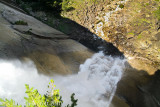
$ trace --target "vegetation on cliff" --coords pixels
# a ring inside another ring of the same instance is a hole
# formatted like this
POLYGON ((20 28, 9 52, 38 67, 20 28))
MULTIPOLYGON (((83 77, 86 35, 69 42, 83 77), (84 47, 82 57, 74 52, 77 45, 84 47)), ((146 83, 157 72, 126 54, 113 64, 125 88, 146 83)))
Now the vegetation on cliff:
POLYGON ((27 12, 29 13, 30 9, 32 9, 32 11, 44 11, 49 12, 60 13, 61 12, 61 8, 62 4, 61 6, 62 0, 15 0, 16 3, 23 9, 27 12))
POLYGON ((160 5, 156 11, 154 11, 155 15, 158 19, 159 21, 160 19, 160 5))
POLYGON ((15 0, 16 3, 21 6, 24 10, 29 11, 30 6, 32 9, 32 11, 43 11, 50 12, 59 13, 63 10, 64 11, 69 11, 73 9, 74 9, 74 8, 70 6, 70 5, 72 1, 73 0, 15 0))
POLYGON ((13 24, 18 25, 28 25, 28 23, 21 20, 17 21, 13 24))
POLYGON ((107 41, 112 43, 122 52, 128 57, 131 57, 135 60, 130 62, 137 62, 133 64, 135 68, 139 69, 140 70, 145 70, 152 74, 158 69, 160 68, 160 40, 159 35, 160 37, 160 30, 159 32, 160 26, 160 1, 158 0, 122 0, 110 0, 106 1, 100 0, 99 1, 98 3, 94 3, 88 2, 79 3, 79 5, 75 5, 77 4, 75 3, 71 5, 76 9, 74 11, 66 12, 62 12, 63 16, 73 20, 89 29, 91 31, 107 41))
POLYGON ((83 7, 84 5, 84 3, 94 4, 99 2, 104 0, 15 0, 16 3, 21 6, 24 10, 28 11, 29 10, 27 9, 31 7, 33 11, 38 11, 40 10, 49 12, 48 11, 52 12, 50 11, 52 11, 56 13, 60 13, 62 11, 66 12, 76 9, 74 8, 78 8, 79 6, 83 7))

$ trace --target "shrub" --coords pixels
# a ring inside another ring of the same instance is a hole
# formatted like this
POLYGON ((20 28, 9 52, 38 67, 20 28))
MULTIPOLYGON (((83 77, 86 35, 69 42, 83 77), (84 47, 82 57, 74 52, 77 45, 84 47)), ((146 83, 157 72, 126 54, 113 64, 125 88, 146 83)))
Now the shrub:
POLYGON ((124 8, 124 6, 125 5, 121 4, 120 3, 119 8, 123 9, 121 8, 124 8))
POLYGON ((49 11, 53 12, 51 11, 60 12, 61 10, 61 6, 62 0, 20 0, 25 3, 21 3, 24 4, 29 5, 33 10, 34 11, 40 10, 45 11, 49 11))
POLYGON ((28 23, 21 20, 17 21, 13 24, 18 25, 28 25, 28 23))
POLYGON ((71 1, 69 0, 63 0, 62 5, 62 10, 65 11, 69 11, 74 10, 74 8, 70 6, 71 1))
POLYGON ((18 4, 21 4, 21 0, 16 0, 14 1, 18 4))
POLYGON ((157 20, 160 20, 160 5, 156 11, 154 11, 155 16, 159 19, 157 20))
MULTIPOLYGON (((29 96, 27 97, 24 98, 26 102, 25 106, 23 107, 62 107, 62 102, 63 104, 62 97, 61 95, 60 97, 59 90, 53 88, 55 88, 54 82, 55 81, 51 80, 48 87, 52 90, 51 91, 44 95, 39 94, 38 90, 36 88, 34 91, 33 86, 31 89, 27 84, 25 85, 26 89, 26 94, 29 96)), ((15 104, 15 101, 11 99, 11 100, 6 99, 4 100, 0 98, 1 105, 0 106, 11 107, 22 107, 22 105, 15 104)), ((78 100, 74 98, 74 94, 75 96, 74 92, 71 96, 71 102, 72 102, 70 106, 68 103, 68 105, 64 107, 74 107, 78 104, 77 103, 78 100)))

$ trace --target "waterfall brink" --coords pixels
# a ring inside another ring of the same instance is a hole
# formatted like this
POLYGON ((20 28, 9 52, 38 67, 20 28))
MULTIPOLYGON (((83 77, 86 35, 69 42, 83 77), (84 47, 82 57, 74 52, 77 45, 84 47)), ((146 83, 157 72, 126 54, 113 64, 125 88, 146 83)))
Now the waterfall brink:
POLYGON ((78 73, 79 74, 74 74, 66 76, 56 75, 55 75, 51 77, 46 77, 48 76, 38 74, 37 70, 32 61, 30 61, 27 63, 23 63, 18 60, 7 62, 9 61, 0 60, 0 97, 3 98, 3 97, 12 98, 18 102, 22 104, 24 104, 24 100, 22 100, 25 95, 25 93, 24 84, 28 84, 31 86, 33 86, 38 89, 40 93, 44 94, 45 93, 47 89, 47 85, 49 82, 49 80, 53 78, 55 82, 56 87, 61 90, 60 91, 61 96, 62 94, 62 98, 64 101, 64 105, 70 103, 70 95, 75 92, 75 96, 78 100, 78 106, 76 107, 109 107, 109 105, 115 93, 118 81, 120 80, 123 73, 124 66, 125 60, 123 59, 118 58, 114 58, 110 56, 106 56, 101 52, 92 56, 92 58, 86 60, 84 64, 80 65, 80 69, 78 73))
POLYGON ((108 107, 115 93, 117 86, 118 81, 121 79, 123 73, 124 65, 125 60, 121 60, 120 58, 114 58, 110 56, 104 56, 102 52, 98 54, 95 54, 92 58, 87 60, 84 64, 85 65, 81 65, 81 69, 80 72, 82 73, 88 71, 88 79, 93 79, 98 81, 96 82, 100 82, 98 87, 97 88, 101 87, 102 90, 100 90, 98 89, 96 93, 98 92, 95 99, 93 100, 97 103, 98 107, 108 107), (105 96, 104 97, 103 102, 106 103, 104 102, 108 103, 105 105, 101 105, 98 100, 101 100, 103 97, 101 96, 105 96))
MULTIPOLYGON (((110 56, 106 56, 101 52, 92 56, 92 58, 86 60, 86 61, 84 64, 80 65, 80 70, 77 75, 73 75, 66 77, 56 77, 55 79, 59 88, 59 89, 63 89, 62 94, 63 95, 70 94, 74 92, 76 94, 76 98, 78 98, 78 107, 108 107, 110 104, 113 97, 115 93, 118 81, 121 79, 123 72, 125 60, 123 59, 118 58, 114 58, 110 56)), ((68 99, 64 99, 65 102, 68 99)), ((66 98, 70 97, 68 96, 69 97, 64 97, 66 98)))

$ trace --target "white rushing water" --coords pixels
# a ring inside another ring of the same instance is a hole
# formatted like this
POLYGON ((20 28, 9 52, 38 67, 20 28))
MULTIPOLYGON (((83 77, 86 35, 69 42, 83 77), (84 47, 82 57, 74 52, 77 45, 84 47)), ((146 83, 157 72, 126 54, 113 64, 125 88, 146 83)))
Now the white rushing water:
MULTIPOLYGON (((107 11, 103 17, 104 21, 101 21, 95 25, 93 26, 96 26, 95 32, 99 37, 100 35, 102 39, 103 38, 106 36, 108 35, 105 35, 103 31, 104 25, 106 28, 106 24, 109 28, 110 26, 110 22, 109 24, 111 16, 115 13, 122 10, 119 6, 121 4, 125 5, 124 4, 129 0, 122 0, 124 1, 115 2, 118 4, 114 10, 108 12, 107 11)), ((97 20, 101 20, 102 17, 98 17, 101 15, 98 16, 98 14, 96 18, 97 20)), ((120 26, 121 24, 122 23, 118 21, 118 24, 117 22, 116 26, 120 26)), ((127 19, 123 19, 121 20, 125 20, 127 19)), ((117 18, 115 17, 114 17, 115 19, 117 18)))
POLYGON ((10 61, 0 60, 0 97, 2 98, 6 97, 7 98, 11 98, 18 102, 22 104, 24 103, 23 97, 25 96, 25 88, 24 84, 29 84, 30 86, 34 86, 35 88, 39 90, 39 92, 43 94, 46 93, 48 83, 49 83, 50 79, 53 79, 57 88, 60 89, 60 93, 62 96, 63 101, 64 99, 64 105, 70 103, 70 95, 75 92, 75 96, 78 100, 78 106, 76 107, 108 107, 114 95, 116 90, 116 86, 119 80, 120 80, 123 73, 124 66, 125 60, 123 60, 119 58, 114 58, 110 56, 104 56, 101 52, 92 56, 92 58, 86 60, 85 64, 80 65, 80 69, 78 73, 73 75, 65 76, 55 75, 57 76, 47 77, 48 76, 38 74, 37 70, 35 66, 32 61, 28 61, 27 63, 23 63, 18 60, 10 61))

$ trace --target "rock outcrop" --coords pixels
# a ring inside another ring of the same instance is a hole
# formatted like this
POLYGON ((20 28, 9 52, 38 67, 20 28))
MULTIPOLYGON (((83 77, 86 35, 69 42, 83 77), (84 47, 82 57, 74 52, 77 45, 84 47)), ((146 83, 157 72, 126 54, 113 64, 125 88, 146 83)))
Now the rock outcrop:
POLYGON ((160 43, 159 36, 160 38, 158 16, 155 15, 155 11, 158 10, 160 3, 158 0, 126 0, 122 1, 118 0, 107 1, 99 0, 100 1, 90 2, 85 2, 77 4, 76 3, 78 2, 72 2, 70 5, 76 9, 68 12, 63 12, 62 15, 71 19, 84 26, 94 33, 96 34, 108 42, 110 42, 114 44, 128 59, 128 60, 133 67, 139 70, 143 70, 148 71, 149 74, 154 74, 155 71, 159 68, 160 68, 160 43), (82 7, 84 8, 79 8, 82 7))
POLYGON ((81 44, 71 39, 66 35, 54 29, 32 17, 17 11, 2 4, 0 4, 0 45, 0 56, 5 59, 12 60, 15 58, 18 58, 25 61, 26 58, 29 58, 34 61, 35 65, 36 65, 40 72, 48 74, 55 72, 55 73, 66 74, 74 73, 78 71, 79 67, 80 63, 81 64, 89 57, 93 54, 93 52, 81 44), (22 23, 15 23, 19 21, 22 23))

